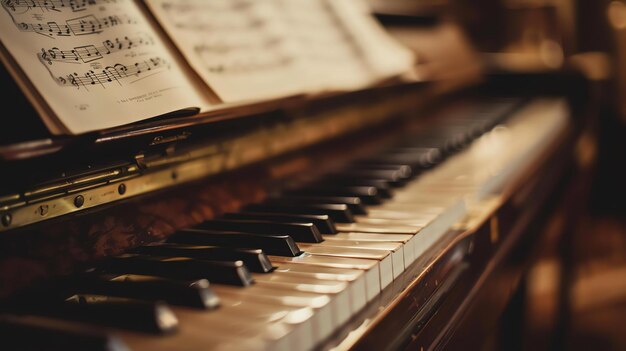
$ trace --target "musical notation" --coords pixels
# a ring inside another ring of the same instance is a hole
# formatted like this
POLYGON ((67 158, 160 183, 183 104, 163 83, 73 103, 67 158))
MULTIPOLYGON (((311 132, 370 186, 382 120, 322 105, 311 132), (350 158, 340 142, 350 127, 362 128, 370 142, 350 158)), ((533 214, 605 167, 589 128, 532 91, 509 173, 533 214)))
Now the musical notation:
POLYGON ((22 22, 17 24, 18 29, 23 32, 32 32, 50 37, 60 36, 58 37, 69 36, 75 36, 95 34, 101 33, 105 29, 114 27, 125 24, 135 24, 135 20, 125 15, 113 15, 97 18, 91 15, 81 17, 67 20, 65 24, 60 24, 54 21, 43 23, 28 23, 22 22))
POLYGON ((272 49, 282 44, 284 39, 278 36, 268 36, 270 37, 260 39, 255 41, 245 40, 237 42, 231 41, 231 42, 219 40, 211 43, 207 42, 198 44, 194 46, 194 50, 198 55, 207 54, 223 54, 235 51, 252 50, 260 46, 267 49, 272 49))
POLYGON ((211 22, 191 22, 183 21, 175 23, 174 25, 181 30, 200 31, 239 31, 261 29, 266 25, 266 21, 262 19, 257 19, 253 18, 245 22, 241 21, 238 21, 242 23, 233 22, 229 23, 221 23, 217 21, 211 22))
POLYGON ((296 59, 295 57, 285 56, 280 56, 273 59, 263 61, 257 60, 246 62, 247 63, 241 62, 223 63, 205 66, 208 72, 219 74, 219 73, 238 74, 248 74, 264 70, 270 70, 288 66, 293 63, 296 59))
POLYGON ((122 38, 118 38, 103 41, 101 45, 90 45, 75 47, 70 50, 62 50, 57 47, 48 49, 42 48, 39 57, 41 61, 51 65, 55 62, 64 63, 87 63, 101 59, 106 55, 143 46, 154 45, 154 40, 151 36, 145 35, 141 35, 136 37, 130 37, 126 36, 122 38))
POLYGON ((172 38, 185 57, 196 71, 217 93, 222 100, 229 102, 256 99, 273 98, 297 94, 305 90, 306 82, 298 77, 299 61, 291 43, 287 40, 290 29, 283 26, 278 9, 273 0, 189 0, 185 1, 165 0, 149 0, 145 2, 164 28, 172 38))
POLYGON ((100 70, 90 70, 81 74, 75 72, 64 76, 60 76, 56 78, 57 84, 66 87, 71 87, 88 89, 89 86, 100 86, 105 89, 107 84, 114 83, 122 86, 122 80, 126 80, 130 78, 139 78, 132 83, 142 78, 141 75, 146 76, 161 72, 170 69, 170 65, 167 60, 159 57, 155 57, 149 59, 131 64, 126 64, 118 63, 104 68, 100 70))
POLYGON ((204 110, 211 106, 203 91, 199 89, 182 68, 169 43, 163 40, 138 0, 0 0, 0 40, 26 75, 20 79, 28 79, 42 95, 36 98, 35 103, 41 106, 42 116, 53 133, 75 134, 117 126, 181 109, 199 107, 204 110))
POLYGON ((115 3, 117 0, 2 0, 2 6, 16 13, 23 13, 34 10, 49 11, 61 11, 67 9, 69 9, 74 12, 83 11, 89 6, 98 5, 105 3, 115 3))

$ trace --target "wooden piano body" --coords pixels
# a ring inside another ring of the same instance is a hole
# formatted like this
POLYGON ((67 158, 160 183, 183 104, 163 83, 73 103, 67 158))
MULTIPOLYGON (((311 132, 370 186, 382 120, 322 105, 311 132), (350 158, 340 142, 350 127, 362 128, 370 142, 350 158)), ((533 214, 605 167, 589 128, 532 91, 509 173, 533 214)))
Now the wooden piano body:
MULTIPOLYGON (((122 129, 94 135, 90 140, 53 140, 49 142, 10 145, 2 148, 8 184, 32 185, 33 173, 57 174, 45 183, 3 197, 0 273, 2 297, 7 298, 24 288, 76 270, 139 245, 161 240, 176 231, 239 209, 246 204, 261 201, 272 192, 325 173, 394 142, 403 132, 427 129, 451 116, 468 114, 485 102, 504 99, 493 94, 502 87, 495 78, 493 83, 451 96, 433 98, 428 84, 380 88, 291 106, 280 111, 266 111, 240 116, 201 120, 182 118, 174 122, 154 121, 132 129, 122 129), (83 169, 74 174, 61 172, 78 166, 83 169)), ((397 279, 323 343, 315 347, 346 349, 422 349, 461 348, 471 344, 478 346, 496 327, 500 317, 516 293, 535 245, 542 241, 541 227, 570 184, 566 181, 576 166, 572 150, 578 136, 575 120, 565 96, 546 98, 518 92, 504 101, 520 101, 507 111, 526 129, 509 142, 533 151, 507 174, 496 180, 492 190, 483 181, 484 194, 467 196, 461 215, 443 221, 436 240, 397 279), (552 130, 537 141, 531 130, 552 130), (558 120, 562 123, 549 128, 551 119, 558 120), (529 147, 527 139, 541 144, 529 147)), ((128 337, 132 350, 147 340, 166 349, 203 349, 198 340, 185 344, 183 319, 179 336, 128 337)), ((448 193, 455 179, 442 179, 433 192, 448 193)), ((454 169, 455 157, 445 161, 454 169)))

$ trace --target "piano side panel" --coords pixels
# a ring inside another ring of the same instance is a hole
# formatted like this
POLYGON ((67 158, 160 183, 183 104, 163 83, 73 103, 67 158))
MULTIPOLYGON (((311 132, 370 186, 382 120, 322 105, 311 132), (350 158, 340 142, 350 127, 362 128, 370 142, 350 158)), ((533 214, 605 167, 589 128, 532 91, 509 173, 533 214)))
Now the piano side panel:
POLYGON ((457 350, 478 349, 484 347, 487 340, 498 332, 502 316, 519 295, 524 276, 549 234, 544 230, 556 208, 562 204, 566 194, 573 185, 572 177, 577 171, 572 151, 575 135, 569 135, 566 141, 561 144, 551 157, 545 160, 534 176, 525 178, 524 182, 497 211, 487 218, 473 235, 471 253, 467 259, 469 268, 458 281, 448 295, 443 297, 431 320, 421 328, 415 331, 412 339, 406 341, 406 349, 444 349, 457 350))

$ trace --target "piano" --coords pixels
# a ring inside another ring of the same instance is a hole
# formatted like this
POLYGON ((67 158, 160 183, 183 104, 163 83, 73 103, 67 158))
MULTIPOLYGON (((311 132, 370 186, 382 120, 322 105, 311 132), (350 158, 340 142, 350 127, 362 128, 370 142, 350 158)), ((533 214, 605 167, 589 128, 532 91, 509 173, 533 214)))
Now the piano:
MULTIPOLYGON (((288 102, 279 108, 259 105, 239 114, 152 120, 75 137, 49 137, 19 93, 12 97, 24 121, 2 132, 0 204, 0 333, 3 350, 395 350, 476 349, 500 327, 501 316, 513 306, 535 247, 545 240, 547 222, 573 184, 578 164, 574 150, 582 135, 583 100, 578 76, 562 72, 532 73, 489 72, 480 84, 443 92, 435 82, 398 83, 303 101, 288 102)), ((4 71, 3 84, 13 84, 4 71)))

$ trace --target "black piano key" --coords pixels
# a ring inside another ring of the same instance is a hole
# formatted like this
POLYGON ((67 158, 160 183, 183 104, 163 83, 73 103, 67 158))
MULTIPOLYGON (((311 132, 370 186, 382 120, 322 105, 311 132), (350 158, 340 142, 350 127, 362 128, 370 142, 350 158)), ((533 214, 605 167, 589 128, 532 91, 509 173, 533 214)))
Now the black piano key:
POLYGON ((252 276, 242 261, 218 261, 196 260, 186 257, 163 257, 134 254, 125 254, 108 259, 102 264, 101 269, 106 273, 131 274, 151 275, 167 277, 175 279, 207 279, 211 282, 242 286, 249 286, 253 281, 252 276))
POLYGON ((363 164, 356 163, 352 165, 351 164, 350 169, 357 170, 392 170, 398 172, 399 177, 406 180, 410 179, 414 176, 412 167, 410 165, 402 164, 377 164, 375 163, 363 164))
POLYGON ((448 138, 448 143, 451 143, 456 149, 460 149, 470 144, 474 139, 474 132, 468 124, 463 126, 446 126, 443 131, 444 137, 448 138))
POLYGON ((139 247, 132 250, 133 253, 171 257, 177 256, 194 258, 203 260, 220 261, 234 261, 241 260, 251 271, 261 273, 271 272, 273 267, 269 259, 261 249, 228 248, 212 246, 201 246, 180 244, 164 243, 158 243, 139 247))
POLYGON ((313 223, 281 223, 266 221, 242 220, 230 220, 226 219, 222 220, 217 219, 204 222, 194 227, 197 229, 220 230, 242 232, 266 235, 290 235, 296 242, 318 243, 323 241, 321 234, 317 228, 313 223))
POLYGON ((162 301, 147 301, 102 295, 72 294, 61 296, 54 292, 44 291, 37 295, 20 296, 18 302, 9 307, 10 312, 24 314, 31 314, 75 321, 80 321, 152 333, 163 334, 175 331, 178 327, 178 320, 167 304, 162 301))
POLYGON ((197 245, 211 245, 235 248, 258 248, 270 255, 294 257, 300 255, 302 252, 292 238, 286 235, 275 235, 273 236, 230 232, 188 229, 180 231, 169 237, 167 242, 197 245))
MULTIPOLYGON (((378 190, 378 194, 381 198, 385 199, 389 199, 393 197, 393 193, 392 186, 388 181, 379 179, 367 179, 343 176, 328 176, 315 183, 317 185, 330 185, 335 186, 339 185, 344 186, 363 186, 374 187, 378 190)), ((393 187, 399 186, 402 184, 398 183, 393 187)))
POLYGON ((325 196, 308 196, 304 195, 298 196, 280 195, 282 196, 267 199, 263 204, 276 205, 282 205, 295 206, 303 204, 314 204, 318 205, 333 204, 337 204, 346 205, 352 214, 359 215, 367 215, 367 210, 360 198, 356 197, 325 196))
POLYGON ((373 205, 383 203, 377 189, 375 187, 363 186, 353 186, 329 185, 327 186, 312 186, 299 189, 287 191, 283 193, 288 196, 292 195, 299 196, 303 195, 307 196, 339 196, 356 197, 360 198, 363 203, 373 205))
POLYGON ((146 301, 99 295, 91 295, 77 294, 67 298, 61 305, 52 305, 50 309, 44 312, 63 318, 75 319, 91 323, 108 325, 120 328, 130 329, 153 333, 164 334, 173 332, 178 329, 178 319, 166 303, 159 301, 146 301))
POLYGON ((363 168, 351 169, 331 175, 326 177, 331 179, 335 178, 352 179, 356 180, 360 179, 377 180, 385 180, 389 185, 397 187, 404 185, 411 175, 410 167, 398 167, 401 169, 367 169, 363 168))
POLYGON ((403 147, 407 147, 423 149, 435 149, 444 154, 446 153, 446 138, 439 135, 436 135, 436 131, 432 130, 433 131, 429 131, 429 135, 420 134, 416 135, 410 135, 402 139, 398 146, 403 147))
POLYGON ((386 150, 382 153, 372 157, 355 162, 358 164, 376 164, 407 165, 411 167, 414 174, 418 173, 421 169, 428 169, 442 161, 443 157, 442 152, 435 148, 407 147, 397 147, 386 150))
MULTIPOLYGON (((422 172, 425 167, 419 165, 397 162, 386 160, 382 160, 375 158, 364 160, 359 160, 352 163, 351 167, 360 168, 385 169, 389 168, 396 169, 402 168, 407 169, 406 173, 410 176, 406 177, 406 181, 410 181, 416 177, 422 172)), ((379 183, 383 181, 378 180, 379 183)), ((374 183, 371 185, 375 187, 374 183)), ((388 184, 386 181, 384 184, 388 184)))
POLYGON ((255 220, 274 221, 284 223, 313 223, 322 234, 334 234, 338 233, 332 220, 328 215, 298 215, 290 214, 270 213, 248 212, 241 212, 237 213, 228 213, 223 215, 224 218, 230 219, 255 220))
POLYGON ((478 138, 487 132, 495 126, 492 122, 493 121, 485 120, 477 120, 472 124, 471 128, 471 132, 474 139, 478 138))
POLYGON ((209 282, 205 279, 187 280, 175 280, 161 277, 131 274, 119 275, 102 275, 98 276, 91 274, 85 277, 80 276, 68 284, 68 288, 82 294, 91 294, 124 297, 155 301, 162 300, 171 304, 204 309, 213 309, 219 306, 219 299, 209 286, 209 282))
POLYGON ((3 351, 30 351, 53 350, 78 351, 131 351, 119 338, 103 332, 96 328, 80 325, 43 317, 23 315, 0 315, 0 332, 3 351))
POLYGON ((354 219, 353 214, 347 205, 343 204, 316 204, 312 203, 306 204, 277 204, 268 203, 264 204, 254 204, 244 207, 243 211, 281 213, 302 214, 329 215, 335 222, 344 223, 353 223, 354 219))
POLYGON ((437 149, 441 151, 443 155, 448 155, 454 153, 459 150, 461 144, 461 140, 449 135, 445 135, 445 134, 435 130, 429 132, 429 136, 417 136, 410 139, 404 142, 403 145, 406 146, 424 148, 433 148, 437 149))

